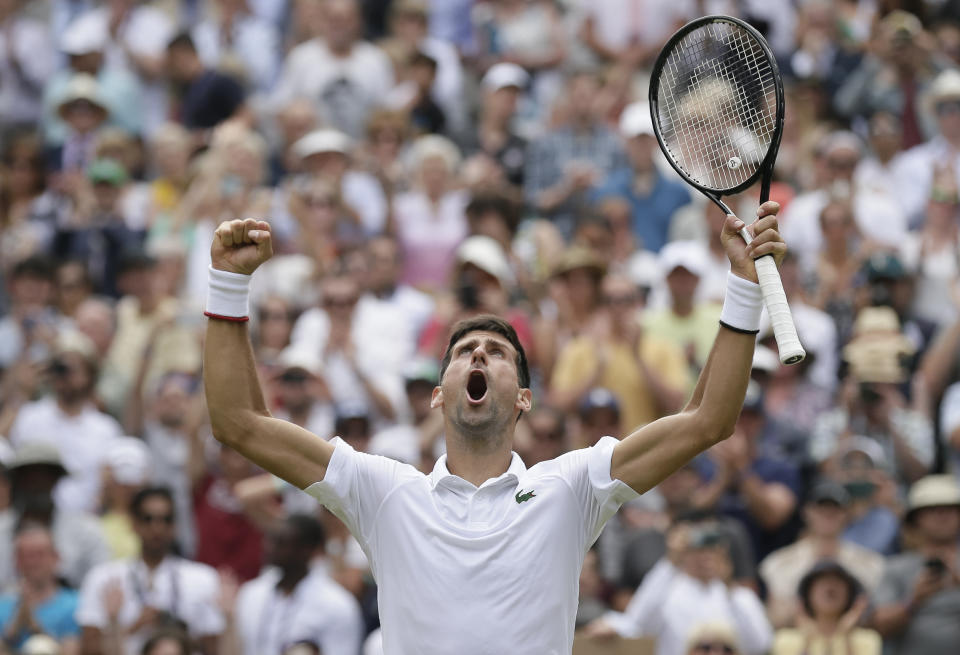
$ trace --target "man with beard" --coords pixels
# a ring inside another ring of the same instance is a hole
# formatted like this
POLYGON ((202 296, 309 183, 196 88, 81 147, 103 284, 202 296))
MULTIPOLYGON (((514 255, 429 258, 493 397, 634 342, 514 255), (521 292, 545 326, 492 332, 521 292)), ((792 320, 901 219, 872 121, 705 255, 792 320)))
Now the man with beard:
POLYGON ((734 216, 727 216, 722 237, 732 268, 716 342, 688 405, 679 413, 648 424, 620 441, 612 437, 527 469, 512 447, 518 417, 533 406, 526 356, 513 328, 496 316, 475 316, 454 326, 430 405, 443 415, 446 452, 427 476, 406 464, 356 451, 340 438, 327 442, 303 429, 270 416, 259 383, 246 326, 250 275, 272 255, 270 224, 254 219, 223 222, 214 235, 207 312, 210 318, 205 345, 205 384, 214 435, 259 465, 313 495, 346 523, 369 557, 378 586, 378 600, 385 651, 395 653, 571 652, 578 597, 578 576, 587 550, 621 503, 651 488, 694 456, 732 434, 749 376, 762 304, 753 258, 769 253, 781 259, 787 249, 776 229, 777 203, 764 203, 751 230, 756 239, 747 247, 736 233, 745 224, 734 216))

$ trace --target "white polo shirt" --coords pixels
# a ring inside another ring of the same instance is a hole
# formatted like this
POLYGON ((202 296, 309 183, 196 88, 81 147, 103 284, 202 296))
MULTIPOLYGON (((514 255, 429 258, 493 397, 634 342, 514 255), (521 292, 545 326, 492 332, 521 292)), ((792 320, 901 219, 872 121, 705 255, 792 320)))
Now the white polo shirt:
POLYGON ((606 436, 592 448, 573 451, 527 469, 515 452, 508 471, 478 487, 448 472, 444 455, 428 477, 409 465, 382 457, 357 452, 339 438, 324 479, 305 489, 345 522, 368 556, 375 579, 386 655, 501 655, 507 652, 570 655, 578 600, 578 580, 584 556, 605 523, 622 503, 638 495, 626 484, 610 477, 611 454, 618 440, 606 436))
MULTIPOLYGON (((191 636, 198 637, 221 634, 225 627, 225 620, 219 608, 219 575, 211 566, 177 557, 169 556, 151 573, 141 559, 116 560, 99 565, 88 574, 81 587, 76 617, 78 625, 105 629, 110 621, 104 603, 104 595, 110 585, 119 584, 123 594, 123 603, 118 618, 119 624, 126 629, 137 621, 146 605, 167 612, 186 624, 191 636)), ((127 653, 138 653, 150 634, 149 629, 142 629, 127 638, 125 644, 127 653)))
POLYGON ((243 655, 264 655, 282 652, 284 647, 299 641, 308 641, 318 645, 323 655, 356 655, 360 648, 363 631, 363 621, 359 603, 349 592, 334 581, 318 566, 299 582, 291 594, 284 594, 276 587, 281 577, 278 569, 272 568, 242 586, 237 599, 237 629, 242 641, 243 655))

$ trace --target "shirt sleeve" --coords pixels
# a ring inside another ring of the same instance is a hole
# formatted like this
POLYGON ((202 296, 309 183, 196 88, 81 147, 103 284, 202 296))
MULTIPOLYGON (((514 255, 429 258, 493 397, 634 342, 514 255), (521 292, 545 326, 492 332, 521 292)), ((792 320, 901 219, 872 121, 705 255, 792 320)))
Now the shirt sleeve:
POLYGON ((609 612, 603 616, 604 620, 612 626, 617 633, 624 637, 635 638, 647 635, 654 636, 661 632, 662 617, 660 613, 665 592, 678 570, 664 557, 648 572, 640 586, 634 594, 623 613, 609 612))
POLYGON ((193 607, 189 617, 184 617, 189 624, 191 633, 201 636, 218 635, 223 633, 225 629, 225 619, 219 607, 218 599, 219 591, 219 577, 215 570, 205 566, 190 572, 190 584, 196 592, 196 603, 193 607))
POLYGON ((766 616, 764 608, 759 599, 753 591, 744 587, 736 587, 729 592, 729 607, 745 655, 761 655, 769 650, 773 639, 773 633, 772 628, 766 616))
POLYGON ((336 436, 331 442, 336 446, 325 474, 324 479, 309 486, 304 491, 318 500, 344 522, 363 547, 367 549, 380 506, 388 494, 401 480, 422 475, 410 466, 385 457, 356 452, 351 446, 336 436))
POLYGON ((80 590, 79 599, 75 616, 77 622, 80 626, 102 628, 107 625, 107 616, 102 600, 104 585, 106 581, 102 569, 94 569, 84 580, 80 590))
POLYGON ((580 504, 583 523, 583 549, 586 550, 597 538, 603 526, 614 514, 624 502, 635 498, 640 495, 625 483, 611 477, 611 461, 614 447, 620 442, 616 439, 607 435, 590 448, 575 450, 556 459, 561 475, 571 487, 580 504))

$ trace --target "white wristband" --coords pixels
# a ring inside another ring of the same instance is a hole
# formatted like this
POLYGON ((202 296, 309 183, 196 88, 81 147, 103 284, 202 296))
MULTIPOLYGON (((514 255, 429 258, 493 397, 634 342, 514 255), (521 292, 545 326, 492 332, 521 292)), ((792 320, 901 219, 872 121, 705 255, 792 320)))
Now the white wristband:
POLYGON ((208 281, 208 291, 205 314, 210 317, 240 322, 249 320, 249 285, 252 276, 215 269, 210 265, 208 281))
POLYGON ((749 281, 736 275, 732 272, 728 272, 726 291, 720 319, 720 324, 735 331, 755 334, 759 332, 763 299, 760 285, 749 281))

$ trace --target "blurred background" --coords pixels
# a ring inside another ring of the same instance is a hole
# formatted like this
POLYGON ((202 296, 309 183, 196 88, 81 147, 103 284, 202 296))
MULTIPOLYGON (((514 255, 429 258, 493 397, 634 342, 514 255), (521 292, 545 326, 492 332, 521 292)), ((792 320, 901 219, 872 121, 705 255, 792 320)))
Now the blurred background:
MULTIPOLYGON (((765 33, 785 79, 788 111, 771 197, 781 203, 780 225, 791 252, 781 271, 807 359, 796 367, 781 367, 768 327, 760 332, 747 399, 733 435, 618 512, 583 562, 578 620, 586 652, 627 652, 637 637, 658 655, 744 654, 943 655, 960 651, 960 5, 945 0, 0 0, 0 633, 9 654, 380 654, 375 585, 364 553, 342 524, 304 493, 271 477, 211 438, 202 392, 203 307, 211 234, 220 221, 251 215, 271 220, 277 255, 254 276, 249 331, 273 415, 429 472, 443 450, 442 423, 428 403, 452 323, 480 312, 502 315, 516 328, 532 366, 535 407, 518 425, 515 447, 528 466, 630 431, 684 406, 716 332, 728 264, 718 239, 723 216, 675 175, 659 151, 646 102, 650 68, 665 40, 685 21, 714 12, 739 16, 765 33)), ((748 222, 756 214, 757 188, 729 200, 748 222)))

